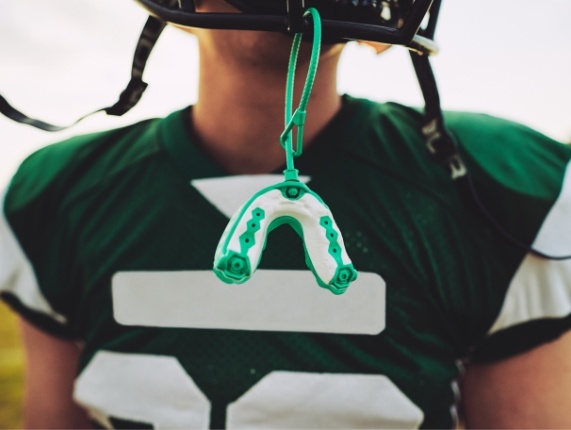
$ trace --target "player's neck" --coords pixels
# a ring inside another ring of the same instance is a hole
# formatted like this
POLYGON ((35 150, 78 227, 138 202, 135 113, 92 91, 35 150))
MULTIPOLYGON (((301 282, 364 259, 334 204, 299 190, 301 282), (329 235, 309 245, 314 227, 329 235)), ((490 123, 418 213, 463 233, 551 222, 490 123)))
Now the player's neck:
MULTIPOLYGON (((193 126, 206 151, 223 167, 230 173, 236 174, 251 173, 267 173, 279 168, 285 161, 284 153, 279 143, 279 137, 284 127, 284 105, 286 70, 273 72, 255 67, 248 68, 234 68, 222 63, 202 59, 201 64, 199 87, 199 100, 192 110, 192 120, 193 126)), ((333 117, 341 106, 341 100, 336 89, 336 69, 339 53, 322 56, 308 107, 304 141, 305 147, 333 117)), ((300 64, 296 76, 294 107, 297 106, 305 78, 307 65, 300 64)))

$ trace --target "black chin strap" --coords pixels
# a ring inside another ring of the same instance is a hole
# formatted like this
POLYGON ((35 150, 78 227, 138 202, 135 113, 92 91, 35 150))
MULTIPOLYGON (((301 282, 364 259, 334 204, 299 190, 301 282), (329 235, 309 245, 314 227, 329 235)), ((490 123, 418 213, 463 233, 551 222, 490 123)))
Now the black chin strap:
POLYGON ((149 17, 143 29, 136 47, 131 72, 131 78, 128 84, 119 97, 119 100, 112 106, 96 110, 81 117, 72 123, 66 126, 57 126, 28 116, 11 106, 7 100, 0 94, 0 113, 17 122, 29 125, 50 132, 55 132, 70 128, 87 117, 99 112, 104 112, 109 115, 120 116, 128 111, 137 104, 146 88, 147 84, 142 79, 144 69, 152 49, 165 26, 165 23, 153 17, 149 17))
POLYGON ((425 102, 425 120, 421 131, 424 136, 427 148, 434 161, 446 167, 449 171, 452 178, 464 194, 471 196, 472 200, 480 212, 486 219, 503 237, 516 246, 525 251, 538 257, 551 260, 564 260, 571 259, 571 255, 556 256, 547 254, 532 247, 519 240, 506 231, 503 227, 488 210, 480 198, 473 180, 459 152, 457 142, 445 125, 441 108, 438 90, 428 56, 411 51, 410 54, 425 102))

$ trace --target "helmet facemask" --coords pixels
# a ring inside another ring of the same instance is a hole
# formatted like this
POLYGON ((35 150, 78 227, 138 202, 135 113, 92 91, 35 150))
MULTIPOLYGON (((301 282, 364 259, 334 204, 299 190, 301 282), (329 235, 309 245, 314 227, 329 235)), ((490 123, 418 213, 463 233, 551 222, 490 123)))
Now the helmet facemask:
POLYGON ((136 0, 152 14, 163 21, 181 26, 220 29, 236 29, 283 32, 292 34, 302 32, 311 34, 311 24, 302 14, 309 6, 318 9, 322 18, 323 32, 323 39, 328 42, 359 40, 400 45, 429 54, 435 53, 437 49, 432 39, 433 31, 429 32, 420 28, 424 19, 430 15, 429 26, 434 28, 438 13, 439 0, 360 0, 223 0, 240 11, 239 13, 201 13, 196 10, 194 0, 136 0))

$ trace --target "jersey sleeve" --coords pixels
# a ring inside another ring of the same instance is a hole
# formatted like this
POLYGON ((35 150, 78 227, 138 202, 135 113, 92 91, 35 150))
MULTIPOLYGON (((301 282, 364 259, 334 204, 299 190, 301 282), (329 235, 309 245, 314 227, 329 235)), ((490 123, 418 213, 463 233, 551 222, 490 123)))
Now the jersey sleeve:
POLYGON ((98 268, 105 265, 86 254, 84 239, 88 237, 97 245, 97 237, 91 237, 86 226, 92 216, 91 211, 99 207, 105 196, 95 197, 93 192, 101 183, 109 183, 124 169, 135 172, 139 163, 160 150, 154 142, 155 127, 147 127, 149 120, 125 127, 77 136, 45 147, 31 155, 22 163, 4 194, 0 196, 2 207, 0 223, 0 296, 14 309, 41 329, 61 337, 79 339, 84 335, 85 310, 90 298, 88 289, 94 282, 93 272, 88 273, 87 266, 98 268), (93 203, 89 209, 84 208, 88 201, 93 203))
MULTIPOLYGON (((67 323, 67 318, 55 310, 40 288, 34 268, 32 264, 21 245, 3 210, 0 219, 0 297, 17 312, 30 321, 44 330, 57 335, 65 335, 67 323)), ((6 192, 1 198, 5 203, 6 197, 6 192)))
POLYGON ((479 360, 493 359, 497 356, 505 356, 528 349, 538 344, 552 340, 571 328, 571 261, 569 257, 571 253, 571 163, 565 170, 560 193, 545 217, 532 244, 532 248, 554 257, 568 257, 563 259, 551 259, 539 257, 531 253, 526 254, 514 275, 508 288, 499 314, 487 334, 486 348, 476 351, 475 358, 479 360))
POLYGON ((73 287, 73 259, 71 253, 70 240, 61 203, 63 198, 73 182, 73 172, 65 170, 74 154, 65 143, 62 148, 57 144, 43 148, 26 159, 19 168, 7 189, 1 194, 2 210, 0 216, 0 297, 24 318, 46 332, 64 338, 77 338, 73 315, 76 314, 72 304, 78 293, 73 287))
POLYGON ((482 115, 466 127, 455 133, 465 154, 476 183, 476 189, 490 213, 507 233, 524 244, 544 254, 559 258, 544 258, 524 251, 507 288, 503 290, 497 315, 484 337, 474 350, 473 361, 489 361, 513 355, 554 339, 571 328, 571 245, 571 148, 550 139, 526 127, 504 120, 482 115), (472 136, 482 135, 475 129, 484 127, 480 122, 485 122, 490 134, 482 142, 472 136))

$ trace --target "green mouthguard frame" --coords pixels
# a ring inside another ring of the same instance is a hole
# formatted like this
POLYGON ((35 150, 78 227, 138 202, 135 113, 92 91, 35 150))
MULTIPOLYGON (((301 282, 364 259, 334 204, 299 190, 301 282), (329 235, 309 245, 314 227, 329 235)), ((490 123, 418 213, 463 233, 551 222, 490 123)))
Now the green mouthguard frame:
POLYGON ((239 284, 246 282, 253 274, 258 267, 268 234, 277 227, 284 224, 289 224, 303 240, 306 264, 313 273, 318 284, 336 294, 342 294, 358 275, 346 251, 340 231, 334 220, 330 210, 320 197, 299 180, 298 172, 294 167, 294 158, 301 154, 306 110, 316 73, 321 42, 321 21, 318 11, 310 7, 303 16, 311 15, 314 26, 312 52, 307 76, 299 106, 292 115, 294 78, 298 52, 302 36, 301 32, 295 35, 290 58, 287 80, 285 110, 285 128, 279 139, 286 155, 286 170, 284 170, 284 181, 261 190, 249 199, 234 215, 229 222, 219 242, 214 258, 214 272, 224 283, 239 284), (293 148, 292 130, 295 125, 298 129, 296 149, 293 148))

